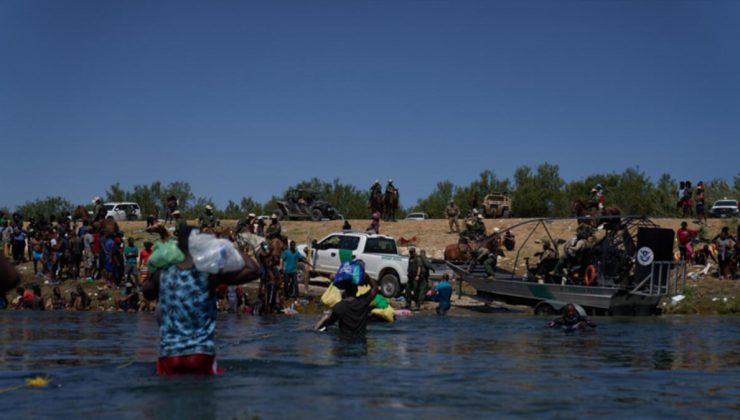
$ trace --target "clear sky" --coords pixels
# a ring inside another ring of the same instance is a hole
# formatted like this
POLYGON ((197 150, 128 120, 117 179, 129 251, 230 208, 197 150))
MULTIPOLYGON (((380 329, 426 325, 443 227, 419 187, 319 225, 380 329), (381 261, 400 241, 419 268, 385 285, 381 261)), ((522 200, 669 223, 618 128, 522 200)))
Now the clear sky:
POLYGON ((116 181, 126 188, 156 180, 190 182, 196 195, 213 197, 217 205, 249 195, 261 202, 308 177, 335 178, 367 189, 374 179, 394 178, 406 207, 429 193, 440 179, 466 185, 486 168, 509 178, 517 166, 548 161, 559 165, 565 180, 579 179, 596 172, 620 172, 635 165, 655 179, 664 171, 683 179, 732 178, 740 169, 740 1, 703 1, 280 1, 264 2, 234 1, 2 0, 0 4, 0 204, 9 207, 46 195, 62 195, 76 203, 87 202, 116 181))

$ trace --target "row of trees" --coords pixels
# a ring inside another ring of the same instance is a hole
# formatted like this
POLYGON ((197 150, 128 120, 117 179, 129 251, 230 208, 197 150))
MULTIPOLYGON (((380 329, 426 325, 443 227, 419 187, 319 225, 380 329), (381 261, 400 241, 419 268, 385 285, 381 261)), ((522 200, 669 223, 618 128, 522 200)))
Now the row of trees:
MULTIPOLYGON (((517 168, 511 179, 497 177, 493 171, 485 170, 468 185, 458 186, 447 180, 440 181, 428 196, 418 200, 415 206, 400 209, 401 216, 410 211, 421 211, 433 218, 445 217, 444 208, 452 198, 466 214, 474 204, 480 204, 487 193, 493 191, 508 192, 512 199, 512 214, 517 217, 571 217, 571 202, 576 199, 589 200, 591 188, 600 183, 605 187, 607 207, 619 207, 623 214, 633 214, 670 217, 679 214, 676 208, 678 181, 666 173, 655 182, 638 168, 628 168, 623 173, 595 174, 581 180, 566 182, 560 177, 558 165, 545 163, 534 168, 523 166, 517 168)), ((131 201, 139 203, 145 216, 158 210, 161 218, 167 197, 173 195, 179 198, 181 211, 189 218, 194 218, 203 212, 206 205, 214 203, 210 197, 196 196, 188 182, 178 181, 165 185, 157 180, 148 185, 134 185, 131 190, 126 190, 118 183, 110 186, 104 197, 107 201, 131 201)), ((336 180, 329 182, 314 178, 289 187, 316 190, 320 198, 334 204, 340 213, 351 219, 367 218, 369 214, 367 203, 368 191, 336 180)), ((237 201, 229 200, 225 207, 216 209, 217 216, 223 219, 239 219, 249 213, 268 214, 277 208, 278 195, 261 204, 248 196, 237 201)), ((75 206, 65 198, 56 196, 25 203, 15 210, 25 215, 46 216, 72 211, 75 206)), ((705 180, 707 205, 722 197, 740 198, 740 172, 733 178, 733 185, 722 179, 705 180)))

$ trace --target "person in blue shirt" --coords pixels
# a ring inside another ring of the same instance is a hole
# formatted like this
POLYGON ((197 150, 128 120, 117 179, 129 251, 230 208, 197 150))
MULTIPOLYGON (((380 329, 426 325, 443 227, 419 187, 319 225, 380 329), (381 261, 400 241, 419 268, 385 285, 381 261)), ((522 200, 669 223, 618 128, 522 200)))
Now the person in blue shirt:
POLYGON ((282 271, 284 275, 284 280, 285 294, 287 297, 296 298, 298 297, 298 284, 297 280, 298 262, 305 260, 301 254, 297 250, 295 241, 290 241, 289 245, 289 249, 284 250, 281 255, 282 265, 282 271))
POLYGON ((440 281, 434 286, 433 293, 433 300, 440 303, 436 309, 437 314, 444 317, 451 306, 452 287, 449 281, 449 274, 443 274, 440 281))

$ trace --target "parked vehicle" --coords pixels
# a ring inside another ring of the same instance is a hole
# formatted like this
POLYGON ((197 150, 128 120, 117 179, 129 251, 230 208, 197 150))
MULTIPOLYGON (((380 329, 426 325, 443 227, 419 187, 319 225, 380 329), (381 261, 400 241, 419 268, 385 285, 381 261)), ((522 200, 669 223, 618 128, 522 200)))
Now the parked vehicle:
POLYGON ((415 213, 410 213, 406 216, 405 220, 425 220, 429 219, 429 217, 426 213, 420 212, 413 212, 415 213))
POLYGON ((715 201, 710 210, 710 214, 715 217, 720 217, 737 216, 740 212, 738 208, 738 200, 724 198, 723 199, 715 201))
POLYGON ((117 221, 132 220, 139 220, 141 217, 141 211, 140 207, 137 203, 129 202, 111 202, 103 204, 106 211, 106 219, 111 218, 117 221))
POLYGON ((343 219, 342 215, 338 213, 334 206, 326 201, 317 199, 318 192, 306 189, 291 189, 285 195, 284 200, 278 201, 278 208, 273 211, 280 220, 311 220, 315 221, 324 220, 332 220, 343 219))
POLYGON ((507 193, 499 192, 494 192, 487 194, 484 198, 482 211, 485 218, 506 218, 510 217, 511 211, 511 200, 507 193))
MULTIPOLYGON (((392 237, 361 232, 344 232, 331 234, 321 240, 312 242, 308 253, 311 257, 311 275, 329 276, 335 274, 341 262, 341 254, 349 254, 345 256, 364 261, 366 272, 374 278, 378 279, 382 293, 388 297, 394 297, 400 294, 407 281, 408 258, 398 254, 396 242, 392 237)), ((305 245, 298 245, 298 249, 304 250, 309 246, 305 245)))

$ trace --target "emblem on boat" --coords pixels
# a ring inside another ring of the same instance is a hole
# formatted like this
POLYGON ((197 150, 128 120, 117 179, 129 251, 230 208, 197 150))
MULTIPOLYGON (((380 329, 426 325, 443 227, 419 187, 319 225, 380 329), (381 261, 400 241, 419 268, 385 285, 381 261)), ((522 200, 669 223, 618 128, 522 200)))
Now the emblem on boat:
POLYGON ((643 247, 638 250, 637 255, 637 259, 639 264, 643 266, 648 266, 653 262, 654 258, 654 254, 651 248, 643 247))

